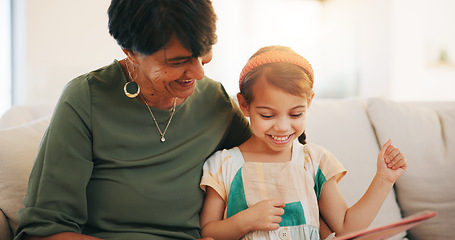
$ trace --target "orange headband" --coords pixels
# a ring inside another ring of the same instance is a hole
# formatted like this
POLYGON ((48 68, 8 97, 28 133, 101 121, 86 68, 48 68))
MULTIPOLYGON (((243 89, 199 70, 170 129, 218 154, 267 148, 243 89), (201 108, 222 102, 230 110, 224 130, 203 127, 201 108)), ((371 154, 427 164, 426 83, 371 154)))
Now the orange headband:
POLYGON ((248 61, 241 72, 239 82, 240 87, 246 75, 253 69, 264 64, 272 63, 283 62, 294 64, 303 68, 309 75, 311 83, 314 83, 314 73, 312 68, 309 62, 304 58, 296 53, 285 51, 268 51, 270 52, 265 52, 258 55, 248 61))

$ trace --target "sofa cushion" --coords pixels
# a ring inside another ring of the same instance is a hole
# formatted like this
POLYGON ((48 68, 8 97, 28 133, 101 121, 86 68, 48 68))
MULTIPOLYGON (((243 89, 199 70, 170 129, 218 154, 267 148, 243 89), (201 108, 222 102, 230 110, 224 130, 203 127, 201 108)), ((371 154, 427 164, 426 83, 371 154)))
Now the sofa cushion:
POLYGON ((425 210, 433 210, 438 213, 435 217, 420 225, 408 230, 408 236, 412 239, 451 239, 455 234, 453 223, 455 216, 455 189, 453 185, 455 178, 453 171, 455 167, 455 106, 436 110, 415 105, 395 102, 378 98, 368 100, 368 112, 380 143, 384 143, 387 139, 391 138, 393 144, 403 152, 408 162, 408 168, 404 175, 395 184, 398 201, 404 217, 425 210))
POLYGON ((0 208, 6 216, 11 227, 15 231, 18 225, 18 220, 17 213, 18 209, 24 206, 23 202, 28 184, 28 178, 40 143, 43 135, 50 121, 50 115, 36 120, 24 125, 11 128, 0 129, 0 151, 2 155, 0 162, 0 208))
POLYGON ((54 104, 38 104, 34 105, 21 105, 15 106, 11 108, 6 112, 3 115, 0 119, 0 129, 23 125, 40 118, 45 117, 51 115, 54 108, 54 104))
MULTIPOLYGON (((322 145, 335 155, 341 162, 347 170, 347 175, 340 181, 339 185, 340 189, 348 205, 351 206, 360 199, 367 189, 376 172, 376 166, 377 156, 380 150, 376 137, 367 115, 366 110, 365 102, 359 99, 348 99, 344 100, 316 100, 310 105, 308 113, 307 122, 306 133, 308 141, 322 145)), ((391 191, 371 226, 378 226, 390 223, 401 219, 400 211, 393 191, 391 191)), ((403 233, 396 236, 391 239, 401 239, 405 234, 403 233)))
POLYGON ((442 136, 444 140, 445 152, 445 161, 448 161, 453 163, 455 160, 455 106, 436 110, 438 114, 441 124, 442 132, 442 136))

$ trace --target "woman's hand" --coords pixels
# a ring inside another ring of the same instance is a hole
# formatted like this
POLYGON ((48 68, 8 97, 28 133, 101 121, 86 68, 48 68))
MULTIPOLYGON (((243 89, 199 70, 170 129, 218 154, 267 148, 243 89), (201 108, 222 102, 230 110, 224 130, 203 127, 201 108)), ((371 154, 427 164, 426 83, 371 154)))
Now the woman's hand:
POLYGON ((389 182, 394 183, 397 179, 403 175, 407 168, 407 160, 398 148, 395 148, 391 143, 390 138, 383 146, 378 156, 378 175, 381 176, 389 182))
POLYGON ((248 222, 251 226, 252 231, 269 231, 276 230, 280 227, 279 224, 282 220, 281 217, 284 213, 285 202, 281 200, 276 199, 274 200, 264 200, 257 203, 244 211, 245 216, 243 216, 248 218, 248 222))

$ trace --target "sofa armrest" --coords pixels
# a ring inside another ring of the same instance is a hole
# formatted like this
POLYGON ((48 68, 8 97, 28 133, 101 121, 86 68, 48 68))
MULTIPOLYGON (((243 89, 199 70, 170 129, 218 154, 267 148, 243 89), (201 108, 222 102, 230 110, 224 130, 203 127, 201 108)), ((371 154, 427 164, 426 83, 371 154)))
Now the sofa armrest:
POLYGON ((12 238, 12 234, 11 229, 9 225, 6 217, 0 208, 0 239, 5 240, 11 240, 12 238))

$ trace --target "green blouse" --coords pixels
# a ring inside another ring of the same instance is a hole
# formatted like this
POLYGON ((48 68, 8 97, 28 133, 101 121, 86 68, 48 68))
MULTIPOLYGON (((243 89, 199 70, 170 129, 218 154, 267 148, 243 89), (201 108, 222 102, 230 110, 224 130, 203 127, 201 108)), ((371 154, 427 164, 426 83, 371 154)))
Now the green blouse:
MULTIPOLYGON (((248 123, 237 106, 233 103, 220 83, 207 78, 197 81, 195 92, 178 107, 165 135, 166 141, 160 143, 160 134, 146 106, 135 99, 128 98, 122 91, 126 78, 119 63, 115 60, 112 64, 74 79, 65 88, 59 100, 49 127, 44 136, 31 174, 24 208, 19 211, 19 226, 16 239, 20 239, 24 234, 42 236, 63 232, 77 232, 105 239, 141 240, 162 239, 199 239, 199 214, 205 195, 199 186, 204 161, 215 151, 239 145, 251 135, 248 123)), ((151 108, 161 129, 165 127, 170 117, 171 111, 151 108)))

